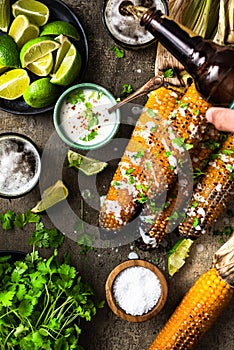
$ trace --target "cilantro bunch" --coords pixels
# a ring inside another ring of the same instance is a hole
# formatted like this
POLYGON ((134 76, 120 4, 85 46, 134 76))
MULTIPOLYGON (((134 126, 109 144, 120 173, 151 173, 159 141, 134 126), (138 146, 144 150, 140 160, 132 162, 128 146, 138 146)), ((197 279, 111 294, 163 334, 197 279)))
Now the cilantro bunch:
POLYGON ((16 228, 23 228, 28 224, 34 223, 35 227, 28 244, 32 245, 32 252, 27 254, 24 259, 13 261, 10 255, 0 255, 0 350, 22 349, 27 350, 65 350, 72 349, 81 350, 82 348, 79 344, 79 336, 81 332, 80 323, 80 317, 89 322, 96 313, 97 307, 103 307, 103 302, 96 305, 93 300, 94 293, 89 284, 83 282, 75 267, 71 266, 66 255, 63 264, 57 260, 58 248, 62 245, 64 237, 57 229, 46 229, 39 215, 28 212, 24 214, 16 214, 10 210, 4 214, 0 214, 0 220, 3 230, 8 230, 16 228), (36 248, 54 248, 53 253, 48 259, 42 258, 36 248))

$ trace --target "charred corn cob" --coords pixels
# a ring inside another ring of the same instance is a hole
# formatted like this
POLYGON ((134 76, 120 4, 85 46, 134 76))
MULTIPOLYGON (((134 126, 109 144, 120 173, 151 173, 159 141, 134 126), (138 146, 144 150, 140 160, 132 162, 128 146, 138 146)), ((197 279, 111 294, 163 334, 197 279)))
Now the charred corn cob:
MULTIPOLYGON (((163 113, 163 118, 158 115, 155 118, 157 122, 150 117, 149 109, 150 103, 146 103, 146 112, 142 114, 130 140, 129 145, 140 138, 141 140, 140 144, 145 146, 140 163, 140 169, 135 170, 132 166, 132 158, 135 154, 131 155, 131 161, 125 159, 129 151, 129 146, 128 146, 116 172, 105 202, 100 214, 100 226, 113 229, 120 227, 132 218, 136 212, 137 201, 142 203, 146 201, 149 188, 151 192, 159 194, 167 190, 172 182, 176 177, 178 170, 178 163, 183 163, 183 158, 187 156, 184 151, 198 144, 207 126, 205 113, 209 105, 201 98, 195 88, 193 83, 188 89, 180 101, 177 100, 177 107, 169 114, 169 121, 163 113), (118 186, 118 192, 113 188, 113 184, 123 184, 121 177, 123 174, 122 165, 129 167, 129 171, 124 168, 124 174, 131 172, 131 188, 126 188, 126 178, 124 189, 118 186), (150 132, 145 129, 150 126, 150 132), (120 199, 124 195, 126 199, 120 199), (142 140, 145 136, 145 142, 142 140)), ((156 104, 161 101, 155 99, 156 104)))
MULTIPOLYGON (((166 200, 160 207, 158 201, 149 194, 148 199, 141 215, 142 221, 141 220, 140 230, 141 234, 144 238, 145 242, 151 241, 154 247, 160 243, 167 233, 172 232, 178 225, 181 220, 184 216, 185 208, 187 207, 192 189, 192 183, 186 184, 184 190, 182 187, 182 182, 179 188, 177 181, 169 190, 166 200)), ((213 152, 220 147, 221 141, 221 133, 210 124, 207 128, 202 141, 198 144, 197 148, 191 149, 191 156, 194 178, 194 182, 202 175, 212 153, 213 152)))
POLYGON ((220 315, 223 310, 229 303, 233 295, 234 289, 234 258, 233 254, 234 248, 234 236, 232 236, 226 244, 215 254, 213 262, 214 267, 202 275, 189 290, 182 301, 163 328, 156 337, 148 350, 168 350, 193 349, 201 338, 212 325, 220 315))
POLYGON ((234 194, 234 134, 229 133, 220 150, 215 159, 209 162, 206 172, 196 186, 189 206, 186 213, 186 218, 179 226, 179 231, 181 235, 191 238, 196 238, 205 233, 213 221, 215 221, 234 194))
MULTIPOLYGON (((150 147, 152 134, 154 130, 155 124, 154 115, 148 113, 145 110, 140 116, 133 131, 131 138, 119 163, 113 178, 103 206, 102 206, 99 218, 99 223, 101 227, 108 229, 115 229, 120 227, 127 223, 136 213, 139 205, 136 200, 138 193, 144 191, 143 185, 141 189, 137 188, 135 179, 137 174, 142 171, 142 162, 146 149, 150 147)), ((159 89, 151 92, 147 101, 146 108, 160 113, 163 117, 168 118, 171 112, 175 107, 178 94, 168 89, 162 87, 159 89)))

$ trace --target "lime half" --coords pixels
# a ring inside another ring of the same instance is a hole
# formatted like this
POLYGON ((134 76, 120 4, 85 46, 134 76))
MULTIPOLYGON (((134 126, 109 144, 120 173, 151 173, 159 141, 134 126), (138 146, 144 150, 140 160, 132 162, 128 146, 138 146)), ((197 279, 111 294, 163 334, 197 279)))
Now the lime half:
POLYGON ((68 159, 69 166, 81 171, 86 175, 90 176, 96 174, 100 172, 105 168, 107 167, 108 163, 104 162, 91 158, 89 158, 71 150, 69 150, 67 155, 68 159))
POLYGON ((54 103, 58 96, 59 92, 58 87, 50 82, 50 78, 46 77, 43 78, 39 79, 38 79, 31 83, 24 92, 23 97, 26 103, 32 107, 35 108, 41 108, 46 107, 54 103))
POLYGON ((63 180, 58 180, 56 183, 48 188, 43 192, 41 200, 38 202, 36 206, 32 209, 30 210, 34 213, 38 213, 44 211, 58 203, 67 198, 68 194, 68 190, 67 188, 62 181, 63 180))
POLYGON ((189 255, 190 248, 193 242, 193 240, 184 238, 179 239, 168 253, 168 272, 170 276, 172 276, 185 264, 185 260, 189 255))

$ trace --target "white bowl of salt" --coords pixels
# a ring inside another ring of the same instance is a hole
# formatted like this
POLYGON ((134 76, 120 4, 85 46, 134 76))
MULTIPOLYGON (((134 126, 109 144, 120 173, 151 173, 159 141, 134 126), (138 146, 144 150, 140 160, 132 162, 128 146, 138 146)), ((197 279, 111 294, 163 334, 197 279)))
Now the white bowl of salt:
POLYGON ((8 198, 20 197, 32 190, 38 182, 41 170, 41 163, 40 156, 36 147, 30 139, 20 134, 14 133, 5 133, 0 135, 0 196, 8 198))
POLYGON ((138 259, 134 259, 123 262, 114 268, 109 275, 106 282, 106 298, 109 306, 114 313, 119 317, 130 322, 144 322, 157 315, 161 311, 165 304, 167 299, 168 289, 167 282, 162 272, 153 264, 144 260, 138 259))

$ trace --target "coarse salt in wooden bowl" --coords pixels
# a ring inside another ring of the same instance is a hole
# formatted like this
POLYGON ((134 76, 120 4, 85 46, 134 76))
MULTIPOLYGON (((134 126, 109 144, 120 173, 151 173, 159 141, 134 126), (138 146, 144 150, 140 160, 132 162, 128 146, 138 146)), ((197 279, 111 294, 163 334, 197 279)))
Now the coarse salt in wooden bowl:
POLYGON ((109 306, 116 316, 130 322, 143 322, 148 320, 157 315, 163 308, 167 300, 168 290, 167 282, 162 272, 153 264, 144 260, 138 259, 133 259, 131 260, 125 261, 115 267, 108 276, 105 287, 106 293, 106 298, 109 306), (146 294, 144 299, 144 289, 146 294))

